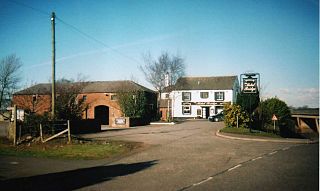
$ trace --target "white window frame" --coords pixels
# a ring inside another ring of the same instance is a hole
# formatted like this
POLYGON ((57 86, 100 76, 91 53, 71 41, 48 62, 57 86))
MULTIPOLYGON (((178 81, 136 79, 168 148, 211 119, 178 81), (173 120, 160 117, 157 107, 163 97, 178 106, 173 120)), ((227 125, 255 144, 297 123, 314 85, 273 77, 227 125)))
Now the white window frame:
POLYGON ((182 100, 185 101, 191 101, 191 92, 182 92, 182 100), (186 100, 186 97, 190 97, 188 98, 186 100), (190 96, 187 96, 188 95, 190 96))
POLYGON ((182 114, 185 115, 191 115, 191 105, 182 105, 182 114))
POLYGON ((209 92, 200 92, 200 98, 204 99, 208 99, 209 97, 209 92), (202 95, 206 95, 206 97, 204 96, 202 95))
POLYGON ((225 97, 225 92, 215 92, 215 100, 218 101, 224 101, 225 97))

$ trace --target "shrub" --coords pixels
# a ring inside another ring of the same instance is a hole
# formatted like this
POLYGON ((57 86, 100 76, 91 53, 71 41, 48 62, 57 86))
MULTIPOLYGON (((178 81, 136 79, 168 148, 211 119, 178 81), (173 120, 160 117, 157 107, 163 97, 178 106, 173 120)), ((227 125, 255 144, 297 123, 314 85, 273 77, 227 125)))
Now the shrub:
POLYGON ((276 124, 277 125, 276 130, 277 128, 277 132, 282 131, 290 130, 294 130, 294 126, 291 119, 291 115, 290 110, 286 103, 283 101, 277 98, 270 98, 260 103, 258 110, 260 117, 261 122, 262 120, 262 128, 267 129, 269 129, 267 127, 273 124, 272 120, 272 116, 275 114, 278 120, 276 124))
POLYGON ((140 118, 145 116, 147 111, 147 102, 145 93, 142 91, 137 90, 133 90, 131 91, 122 91, 117 94, 118 100, 121 110, 126 117, 140 118))
POLYGON ((250 118, 247 112, 242 110, 241 106, 239 105, 228 103, 224 105, 224 121, 227 127, 233 127, 237 126, 237 116, 238 118, 239 127, 247 128, 250 121, 250 118))
POLYGON ((39 115, 34 113, 31 113, 25 116, 25 120, 18 125, 21 125, 23 127, 23 131, 22 134, 29 134, 33 136, 38 136, 39 134, 39 124, 45 122, 47 122, 50 118, 48 113, 44 113, 43 115, 39 115))

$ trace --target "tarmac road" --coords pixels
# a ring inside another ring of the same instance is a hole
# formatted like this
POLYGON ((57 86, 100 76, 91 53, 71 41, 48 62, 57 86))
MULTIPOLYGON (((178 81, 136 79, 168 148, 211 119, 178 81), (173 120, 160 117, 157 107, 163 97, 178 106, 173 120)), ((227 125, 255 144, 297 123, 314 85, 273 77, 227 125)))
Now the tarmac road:
MULTIPOLYGON (((281 183, 293 185, 298 184, 297 180, 307 183, 309 189, 318 188, 318 144, 308 145, 300 145, 292 143, 258 142, 253 141, 231 140, 215 136, 216 131, 223 127, 223 123, 213 123, 206 121, 190 121, 172 126, 150 126, 118 131, 109 131, 96 134, 85 135, 87 137, 103 139, 125 140, 143 142, 149 145, 146 149, 111 163, 103 160, 97 161, 65 161, 37 159, 17 159, 5 157, 0 160, 0 175, 2 180, 0 186, 14 187, 20 190, 114 190, 234 190, 234 188, 245 190, 255 190, 260 187, 249 187, 256 184, 255 180, 242 184, 247 179, 258 173, 262 177, 277 177, 267 182, 272 190, 274 180, 280 179, 274 185, 276 189, 281 183), (10 160, 19 160, 17 164, 8 164, 10 160), (281 180, 281 176, 292 177, 281 180), (32 160, 36 160, 39 162, 32 165, 32 160), (301 168, 306 169, 302 171, 296 170, 301 168), (37 166, 41 169, 35 170, 37 166), (237 175, 241 175, 242 179, 237 175)), ((258 178, 259 182, 264 178, 258 178)))

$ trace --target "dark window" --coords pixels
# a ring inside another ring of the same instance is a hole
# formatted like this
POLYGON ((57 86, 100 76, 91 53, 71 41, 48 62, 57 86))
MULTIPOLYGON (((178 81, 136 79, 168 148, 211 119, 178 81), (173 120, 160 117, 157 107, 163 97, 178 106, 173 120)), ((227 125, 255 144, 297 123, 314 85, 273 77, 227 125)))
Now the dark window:
POLYGON ((185 101, 191 101, 191 92, 182 92, 182 100, 185 101))
POLYGON ((165 96, 166 99, 170 98, 169 97, 169 93, 166 93, 165 96))
POLYGON ((218 101, 224 101, 224 92, 215 92, 215 100, 218 101))
POLYGON ((111 95, 111 100, 117 100, 117 95, 113 94, 115 95, 111 95))
POLYGON ((32 97, 32 101, 35 102, 37 101, 37 95, 33 95, 32 97))
POLYGON ((209 92, 200 92, 200 97, 203 99, 207 99, 209 96, 209 92))
POLYGON ((197 115, 199 116, 203 115, 202 114, 201 115, 202 111, 201 109, 197 109, 197 115))
POLYGON ((183 115, 191 115, 191 105, 184 105, 186 106, 182 106, 182 111, 183 115))
POLYGON ((85 101, 87 100, 87 95, 83 95, 82 100, 85 101))

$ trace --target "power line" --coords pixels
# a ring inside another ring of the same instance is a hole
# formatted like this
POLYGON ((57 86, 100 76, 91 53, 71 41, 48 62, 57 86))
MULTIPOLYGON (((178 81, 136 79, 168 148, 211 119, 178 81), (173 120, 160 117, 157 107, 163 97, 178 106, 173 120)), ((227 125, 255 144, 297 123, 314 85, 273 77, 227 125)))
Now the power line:
POLYGON ((136 59, 129 56, 109 46, 105 43, 84 32, 79 29, 73 25, 70 24, 61 19, 62 18, 56 17, 57 21, 58 20, 65 25, 69 27, 77 32, 81 34, 87 38, 90 39, 95 42, 115 52, 124 57, 126 57, 126 58, 131 60, 139 64, 139 60, 138 62, 136 59))
POLYGON ((51 15, 51 14, 47 12, 42 10, 28 5, 24 3, 18 2, 14 0, 10 0, 8 1, 16 4, 30 9, 37 12, 50 17, 51 15))
MULTIPOLYGON (((84 32, 79 29, 73 25, 70 24, 60 18, 56 16, 57 21, 58 20, 65 25, 89 39, 103 46, 108 49, 113 51, 122 56, 139 64, 140 64, 140 62, 134 58, 127 55, 109 46, 105 43, 84 32)), ((25 7, 42 14, 47 16, 51 17, 51 14, 47 12, 37 8, 31 6, 24 3, 18 2, 14 0, 9 0, 9 2, 11 2, 21 6, 25 7)))

